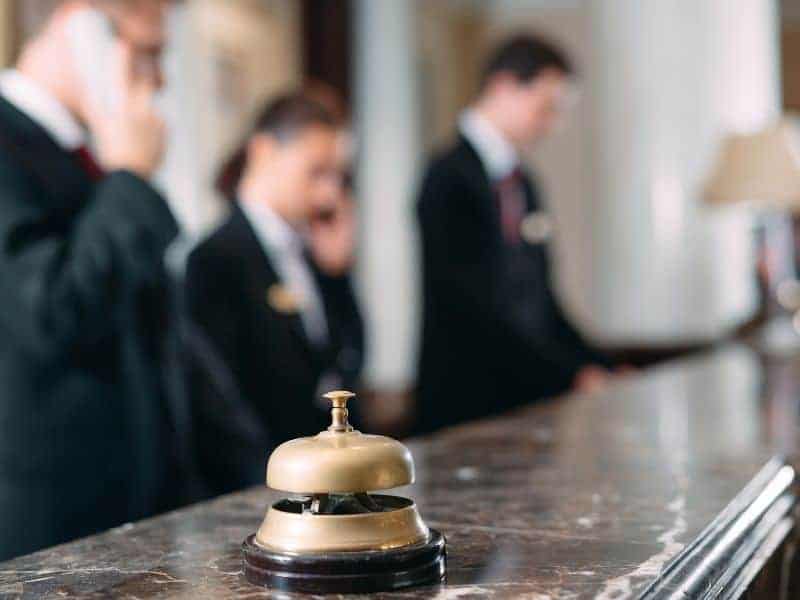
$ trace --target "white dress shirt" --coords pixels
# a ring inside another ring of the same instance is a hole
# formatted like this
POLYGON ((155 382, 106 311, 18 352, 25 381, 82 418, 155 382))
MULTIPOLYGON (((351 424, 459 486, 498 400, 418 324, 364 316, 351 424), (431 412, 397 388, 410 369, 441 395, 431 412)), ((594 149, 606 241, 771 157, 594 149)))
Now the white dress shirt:
POLYGON ((69 110, 46 89, 20 72, 14 69, 2 71, 0 75, 0 93, 17 108, 40 126, 63 148, 68 151, 76 150, 86 144, 87 138, 85 131, 69 110))
POLYGON ((304 244, 301 235, 264 203, 244 200, 240 203, 241 208, 255 231, 262 247, 269 257, 281 281, 300 301, 300 315, 304 329, 310 341, 317 346, 323 346, 328 340, 328 331, 322 298, 313 274, 304 254, 304 244))
POLYGON ((503 179, 520 165, 520 160, 516 149, 491 122, 474 109, 466 109, 459 118, 459 129, 461 133, 473 147, 478 154, 491 180, 496 181, 503 179))
MULTIPOLYGON (((475 109, 467 109, 461 115, 459 121, 459 130, 476 151, 491 181, 495 183, 500 182, 514 171, 521 163, 518 152, 511 142, 505 138, 501 132, 475 109)), ((529 243, 543 243, 549 240, 552 234, 554 227, 551 217, 544 208, 524 215, 520 227, 521 236, 529 243)))

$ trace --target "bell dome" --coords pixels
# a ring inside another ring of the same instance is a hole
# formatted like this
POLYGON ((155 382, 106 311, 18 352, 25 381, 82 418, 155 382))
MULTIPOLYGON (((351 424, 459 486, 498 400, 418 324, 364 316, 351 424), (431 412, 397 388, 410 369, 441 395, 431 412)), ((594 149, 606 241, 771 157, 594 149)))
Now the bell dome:
POLYGON ((410 452, 403 444, 391 438, 377 435, 367 435, 353 429, 347 422, 346 401, 355 394, 338 391, 324 395, 333 403, 332 415, 333 423, 328 429, 315 436, 292 440, 278 446, 271 455, 267 467, 267 486, 274 489, 297 494, 357 493, 388 489, 411 484, 414 480, 414 466, 410 452))

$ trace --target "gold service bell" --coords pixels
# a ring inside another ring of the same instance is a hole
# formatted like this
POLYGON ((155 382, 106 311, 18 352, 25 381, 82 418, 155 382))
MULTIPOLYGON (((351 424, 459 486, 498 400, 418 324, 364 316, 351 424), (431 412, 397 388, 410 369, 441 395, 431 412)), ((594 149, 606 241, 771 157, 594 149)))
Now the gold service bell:
POLYGON ((333 391, 324 395, 332 402, 332 425, 315 436, 291 440, 277 447, 270 456, 267 467, 267 487, 292 494, 270 506, 258 531, 243 543, 245 576, 254 583, 284 590, 318 593, 382 591, 440 581, 444 577, 446 561, 445 540, 441 533, 426 526, 412 500, 397 496, 370 493, 411 484, 414 480, 414 465, 409 449, 396 440, 384 436, 363 434, 348 424, 347 401, 355 395, 346 391, 333 391))

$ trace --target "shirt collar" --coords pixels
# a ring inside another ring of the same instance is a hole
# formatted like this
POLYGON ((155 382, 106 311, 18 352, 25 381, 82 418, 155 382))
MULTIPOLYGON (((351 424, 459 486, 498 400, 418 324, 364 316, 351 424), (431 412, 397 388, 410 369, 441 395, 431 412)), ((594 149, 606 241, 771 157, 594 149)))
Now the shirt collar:
POLYGON ((279 251, 289 251, 298 252, 302 251, 303 243, 301 235, 271 208, 265 202, 241 200, 240 206, 255 230, 262 244, 279 251))
POLYGON ((459 128, 461 133, 477 152, 491 180, 498 180, 504 178, 518 166, 520 161, 516 149, 491 122, 474 109, 467 109, 461 115, 459 121, 459 128))
POLYGON ((64 105, 40 84, 16 70, 6 70, 0 73, 0 93, 10 102, 40 126, 63 148, 67 150, 75 150, 86 144, 86 133, 77 120, 64 105))

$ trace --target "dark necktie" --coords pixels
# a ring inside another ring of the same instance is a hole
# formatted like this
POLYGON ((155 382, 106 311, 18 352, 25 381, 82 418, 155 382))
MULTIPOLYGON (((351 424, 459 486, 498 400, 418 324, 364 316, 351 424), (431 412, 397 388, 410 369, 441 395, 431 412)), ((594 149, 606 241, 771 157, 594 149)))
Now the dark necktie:
POLYGON ((499 218, 504 239, 508 244, 517 245, 521 240, 521 233, 520 229, 525 213, 525 200, 522 180, 524 175, 519 167, 515 167, 509 174, 496 182, 495 189, 498 205, 499 218))
POLYGON ((73 153, 79 163, 92 181, 99 181, 105 174, 101 166, 97 162, 89 149, 85 145, 75 149, 73 153))

